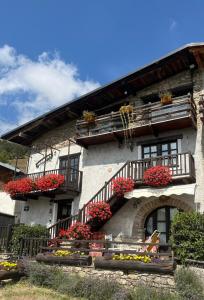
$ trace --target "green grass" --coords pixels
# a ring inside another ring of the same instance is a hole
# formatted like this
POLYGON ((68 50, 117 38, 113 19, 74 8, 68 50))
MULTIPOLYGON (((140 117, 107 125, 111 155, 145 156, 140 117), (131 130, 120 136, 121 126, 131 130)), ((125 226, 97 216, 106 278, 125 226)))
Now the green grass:
POLYGON ((37 287, 32 285, 27 282, 20 282, 16 284, 10 284, 0 289, 0 299, 3 300, 55 300, 78 300, 81 298, 76 298, 70 297, 54 291, 50 289, 42 287, 37 287))

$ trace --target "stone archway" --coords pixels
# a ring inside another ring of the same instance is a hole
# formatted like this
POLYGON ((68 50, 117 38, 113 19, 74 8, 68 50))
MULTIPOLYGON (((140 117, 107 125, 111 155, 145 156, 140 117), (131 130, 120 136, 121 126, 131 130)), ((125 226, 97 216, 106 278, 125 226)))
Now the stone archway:
POLYGON ((139 239, 143 239, 144 237, 144 229, 145 221, 149 214, 155 210, 156 209, 164 206, 168 206, 175 207, 184 211, 185 212, 192 211, 194 207, 193 203, 184 199, 178 199, 174 197, 160 196, 159 198, 151 197, 140 201, 140 202, 137 207, 135 215, 135 219, 133 225, 132 232, 132 236, 134 236, 138 238, 139 239))

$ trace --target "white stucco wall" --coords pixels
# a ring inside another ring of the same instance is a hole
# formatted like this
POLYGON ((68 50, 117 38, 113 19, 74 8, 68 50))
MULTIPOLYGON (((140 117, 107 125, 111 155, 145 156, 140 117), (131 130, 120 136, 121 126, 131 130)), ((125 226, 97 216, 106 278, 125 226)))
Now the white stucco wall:
POLYGON ((2 191, 0 191, 0 213, 6 214, 10 215, 15 216, 15 223, 19 223, 20 222, 20 218, 22 207, 22 201, 15 201, 11 199, 10 195, 2 191))

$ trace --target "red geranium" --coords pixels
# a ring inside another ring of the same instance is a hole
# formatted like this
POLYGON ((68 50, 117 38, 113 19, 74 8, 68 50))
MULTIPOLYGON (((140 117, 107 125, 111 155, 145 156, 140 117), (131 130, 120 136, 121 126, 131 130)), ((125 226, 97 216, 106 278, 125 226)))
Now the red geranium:
POLYGON ((168 167, 162 166, 154 166, 156 167, 152 167, 146 170, 144 173, 143 179, 145 184, 156 187, 161 186, 167 186, 172 180, 172 176, 171 171, 168 167))
POLYGON ((64 175, 58 174, 51 174, 43 176, 35 181, 36 189, 37 190, 45 191, 51 189, 55 189, 57 188, 64 183, 64 175))
POLYGON ((103 201, 99 201, 99 202, 89 204, 87 208, 87 215, 91 218, 88 220, 96 220, 100 222, 103 221, 110 219, 112 215, 109 204, 103 201))
POLYGON ((60 230, 59 235, 60 238, 64 238, 78 240, 87 240, 91 238, 91 234, 90 227, 87 225, 79 222, 75 222, 74 224, 70 226, 70 228, 66 230, 62 229, 60 230))
POLYGON ((124 195, 127 192, 129 192, 133 190, 135 185, 133 179, 129 178, 119 177, 117 178, 112 180, 112 189, 116 195, 120 197, 124 195))
POLYGON ((14 181, 10 181, 6 184, 4 186, 4 191, 12 195, 12 196, 19 193, 21 194, 25 194, 31 192, 33 189, 33 185, 34 187, 33 181, 29 178, 24 178, 14 181))

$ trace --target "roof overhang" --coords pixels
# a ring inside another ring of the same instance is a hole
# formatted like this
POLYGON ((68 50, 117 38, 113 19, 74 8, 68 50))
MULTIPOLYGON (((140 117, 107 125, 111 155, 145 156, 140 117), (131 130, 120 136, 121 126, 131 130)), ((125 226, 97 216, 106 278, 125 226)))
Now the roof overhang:
POLYGON ((23 145, 29 145, 42 134, 66 122, 77 118, 82 115, 83 110, 88 110, 97 112, 100 114, 106 113, 103 107, 112 107, 114 111, 113 105, 120 105, 118 103, 125 100, 125 95, 135 95, 137 91, 157 82, 191 68, 204 67, 204 43, 192 43, 184 46, 149 64, 142 67, 131 73, 89 93, 71 101, 17 128, 1 136, 1 138, 23 145))
POLYGON ((170 186, 163 188, 149 188, 151 187, 143 188, 139 188, 125 194, 125 198, 129 199, 133 199, 148 198, 153 197, 158 198, 162 196, 170 196, 174 197, 175 196, 178 198, 183 198, 183 197, 192 199, 193 198, 195 194, 196 184, 186 184, 184 185, 180 185, 170 186))

